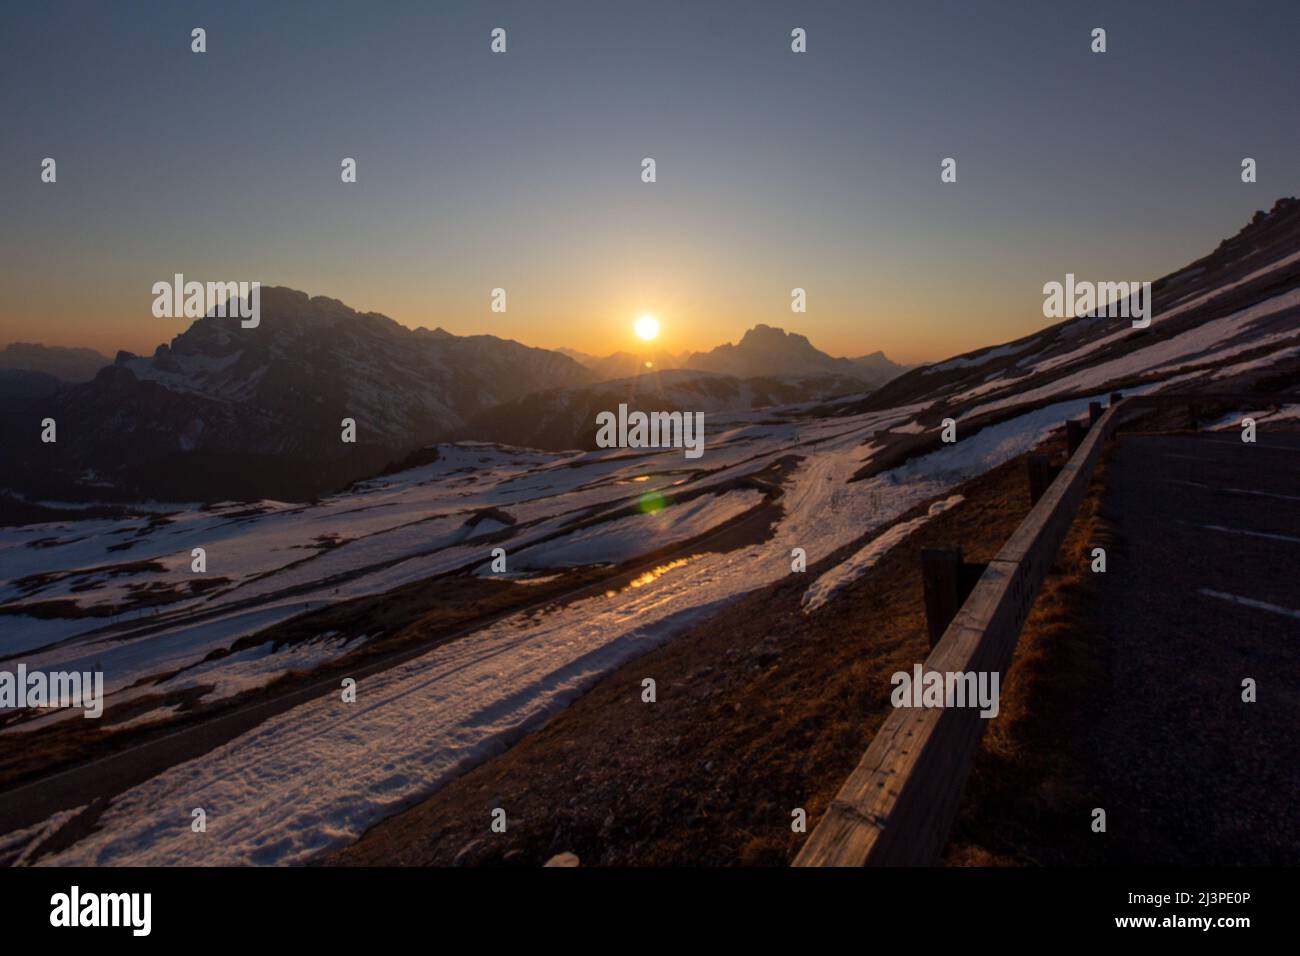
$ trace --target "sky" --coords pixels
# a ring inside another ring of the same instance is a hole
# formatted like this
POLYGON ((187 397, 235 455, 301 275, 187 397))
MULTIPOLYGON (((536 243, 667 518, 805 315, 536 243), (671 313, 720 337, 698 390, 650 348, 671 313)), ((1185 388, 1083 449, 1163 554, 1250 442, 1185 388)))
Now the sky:
POLYGON ((172 277, 285 285, 406 323, 601 354, 634 346, 633 321, 645 312, 659 317, 666 350, 708 350, 761 322, 799 332, 833 355, 883 352, 900 362, 929 361, 1018 337, 1044 325, 1042 284, 1072 274, 1097 281, 1155 279, 1208 252, 1281 196, 1300 194, 1299 4, 1292 2, 777 2, 654 1, 169 3, 4 3, 0 16, 1 339, 148 352, 183 331, 188 320, 154 318, 152 284, 172 277), (206 28, 208 52, 192 54, 190 30, 206 28), (1092 28, 1107 29, 1107 53, 1090 52, 1092 28), (492 28, 507 29, 506 54, 489 50, 492 28), (1242 158, 1258 161, 1258 183, 1241 182, 1242 158), (57 183, 41 183, 42 158, 57 159, 57 183), (792 28, 807 30, 807 53, 790 52, 792 28), (357 183, 340 182, 342 158, 357 160, 357 183), (940 182, 940 162, 957 159, 957 183, 940 182), (807 313, 790 311, 793 287, 806 289, 807 313), (641 182, 642 158, 656 159, 657 183, 641 182), (507 312, 490 311, 494 287, 507 289, 507 312))

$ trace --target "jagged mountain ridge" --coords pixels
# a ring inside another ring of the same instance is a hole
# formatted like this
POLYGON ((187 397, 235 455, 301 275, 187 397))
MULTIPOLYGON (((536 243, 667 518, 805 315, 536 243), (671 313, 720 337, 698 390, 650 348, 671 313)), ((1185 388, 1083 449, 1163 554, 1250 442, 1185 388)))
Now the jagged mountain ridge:
POLYGON ((325 404, 356 419, 375 440, 405 446, 416 437, 460 425, 484 408, 537 389, 591 381, 591 374, 566 356, 488 335, 459 337, 438 329, 410 329, 379 313, 360 313, 335 300, 277 287, 262 289, 262 323, 256 328, 243 330, 235 319, 202 318, 149 359, 120 353, 115 365, 143 381, 152 381, 176 392, 191 392, 219 401, 250 402, 266 408, 289 408, 295 403, 325 404))
POLYGON ((806 378, 819 375, 836 375, 859 378, 870 387, 878 386, 903 371, 903 367, 891 362, 880 352, 859 359, 835 358, 813 346, 807 337, 761 323, 746 332, 739 343, 721 345, 707 352, 695 352, 686 358, 685 367, 745 378, 780 376, 797 376, 806 378))
POLYGON ((442 330, 410 329, 377 313, 359 313, 338 301, 279 287, 262 288, 260 326, 245 330, 236 318, 203 317, 149 358, 123 352, 91 381, 33 400, 28 414, 8 426, 13 454, 0 467, 0 480, 17 491, 75 498, 98 494, 183 499, 254 496, 301 498, 370 474, 394 458, 469 420, 485 408, 536 390, 592 381, 592 374, 564 355, 489 336, 454 336, 442 330), (32 417, 56 419, 59 441, 53 446, 40 443, 32 417), (356 444, 341 442, 342 419, 356 420, 356 444))
POLYGON ((740 378, 810 378, 821 375, 851 377, 870 387, 875 387, 904 372, 908 367, 893 362, 880 351, 856 358, 836 358, 815 348, 806 336, 760 323, 746 332, 739 343, 721 345, 709 351, 675 353, 648 345, 637 352, 623 350, 601 357, 570 349, 558 349, 594 372, 600 381, 630 378, 654 370, 690 369, 740 378))

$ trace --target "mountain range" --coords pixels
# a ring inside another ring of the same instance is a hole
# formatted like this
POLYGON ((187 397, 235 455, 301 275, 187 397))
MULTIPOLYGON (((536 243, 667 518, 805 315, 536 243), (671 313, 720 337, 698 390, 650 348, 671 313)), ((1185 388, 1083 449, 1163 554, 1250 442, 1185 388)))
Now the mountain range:
POLYGON ((688 352, 674 353, 659 349, 650 349, 637 353, 622 351, 599 357, 568 349, 559 350, 594 372, 601 382, 638 376, 648 371, 695 370, 731 376, 738 379, 765 378, 793 378, 807 379, 818 376, 838 376, 856 380, 867 387, 876 387, 904 372, 908 367, 892 362, 880 351, 857 358, 836 358, 815 348, 805 336, 760 323, 746 332, 739 343, 720 345, 707 352, 688 352))
POLYGON ((489 336, 454 336, 440 329, 410 329, 380 314, 358 312, 337 301, 276 286, 261 289, 262 323, 254 329, 241 329, 238 320, 205 316, 148 358, 122 352, 90 382, 64 387, 29 404, 32 414, 9 417, 6 439, 13 452, 0 466, 0 482, 20 492, 66 499, 152 497, 174 500, 252 497, 303 499, 369 475, 405 452, 463 424, 482 409, 535 390, 592 380, 591 373, 564 355, 489 336), (37 421, 48 417, 57 421, 57 443, 40 443, 37 421), (343 419, 356 421, 355 444, 341 441, 343 419))
POLYGON ((770 408, 776 416, 782 412, 777 406, 799 405, 863 392, 866 387, 861 378, 836 374, 738 377, 700 370, 679 368, 660 371, 647 370, 638 375, 590 385, 568 387, 536 393, 489 408, 462 429, 447 437, 456 440, 479 440, 546 450, 595 449, 595 416, 602 411, 614 411, 623 403, 632 411, 676 411, 712 414, 770 408))
POLYGON ((88 381, 94 377, 98 370, 111 362, 109 358, 92 349, 56 347, 33 343, 14 342, 0 350, 0 400, 10 404, 24 402, 53 394, 62 384, 88 381))
MULTIPOLYGON (((634 408, 735 414, 765 408, 764 420, 851 415, 894 407, 924 407, 913 427, 920 442, 946 414, 975 426, 1070 396, 1176 381, 1187 388, 1214 389, 1231 380, 1262 386, 1289 379, 1300 365, 1296 315, 1300 302, 1300 202, 1283 198, 1206 256, 1152 284, 1155 318, 1147 329, 1103 317, 1071 318, 1008 343, 983 348, 934 364, 904 371, 879 353, 855 359, 830 357, 798 334, 758 324, 735 343, 687 355, 575 357, 486 335, 457 336, 440 329, 408 328, 380 314, 358 312, 337 301, 275 286, 262 289, 262 324, 242 330, 237 319, 203 317, 148 358, 123 352, 89 381, 68 384, 45 369, 80 375, 95 359, 78 351, 79 366, 58 351, 18 344, 4 352, 42 367, 10 370, 0 376, 0 393, 11 413, 0 419, 0 488, 34 500, 140 500, 309 499, 437 451, 419 451, 438 441, 469 439, 552 449, 592 447, 595 413, 626 403, 634 408), (42 422, 51 417, 57 424, 57 442, 41 442, 42 422), (342 441, 344 419, 355 422, 355 443, 342 441)), ((875 467, 888 466, 890 455, 879 455, 875 467)))
MULTIPOLYGON (((360 313, 338 301, 280 287, 262 288, 260 325, 244 330, 236 319, 205 316, 148 357, 122 352, 88 381, 66 384, 40 370, 0 374, 0 394, 29 413, 10 417, 0 430, 11 452, 0 465, 0 485, 23 495, 65 500, 110 499, 212 500, 230 498, 307 499, 371 475, 439 438, 460 437, 562 448, 585 445, 585 418, 615 397, 686 410, 737 410, 863 392, 902 370, 879 354, 868 361, 833 358, 814 348, 805 337, 759 324, 737 344, 683 357, 686 369, 660 371, 676 359, 661 351, 649 359, 622 353, 581 364, 568 355, 486 335, 458 336, 439 329, 410 329, 379 313, 360 313), (57 442, 43 443, 36 422, 55 419, 57 442), (345 418, 355 422, 355 442, 342 441, 345 418)), ((84 375, 97 353, 15 344, 5 353, 70 374, 84 375)))
POLYGON ((721 345, 708 352, 695 352, 685 359, 684 366, 742 378, 774 376, 807 378, 822 375, 836 375, 858 379, 869 387, 877 387, 907 369, 890 361, 881 351, 856 359, 833 357, 815 348, 805 336, 759 323, 744 335, 739 343, 721 345))
POLYGON ((92 349, 48 346, 34 343, 14 342, 0 349, 0 370, 9 371, 15 370, 39 373, 50 376, 60 381, 73 383, 88 381, 103 367, 111 362, 109 358, 92 349))

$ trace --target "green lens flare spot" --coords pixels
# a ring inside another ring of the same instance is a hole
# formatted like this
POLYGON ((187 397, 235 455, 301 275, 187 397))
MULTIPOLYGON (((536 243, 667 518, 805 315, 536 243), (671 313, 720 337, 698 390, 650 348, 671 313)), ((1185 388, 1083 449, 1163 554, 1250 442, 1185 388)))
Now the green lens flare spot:
POLYGON ((654 514, 664 509, 668 503, 664 496, 657 492, 649 492, 641 497, 639 503, 639 508, 642 513, 649 514, 654 514))

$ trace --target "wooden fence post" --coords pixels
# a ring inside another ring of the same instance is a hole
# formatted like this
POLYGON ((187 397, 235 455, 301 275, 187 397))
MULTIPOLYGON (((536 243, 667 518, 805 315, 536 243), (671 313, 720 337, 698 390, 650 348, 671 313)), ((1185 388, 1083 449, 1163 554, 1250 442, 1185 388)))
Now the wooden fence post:
POLYGON ((1048 456, 1043 454, 1032 454, 1027 457, 1027 466, 1029 490, 1031 505, 1036 503, 1045 494, 1053 479, 1052 470, 1048 456))
POLYGON ((1086 432, 1082 422, 1072 419, 1066 422, 1066 430, 1068 453, 1072 457, 1082 443, 1086 432))
POLYGON ((1095 424, 1100 418, 1102 414, 1102 404, 1099 402, 1089 402, 1089 425, 1095 424))
POLYGON ((923 548, 921 554, 924 597, 928 629, 929 645, 933 650, 961 606, 960 582, 962 561, 961 548, 923 548))

